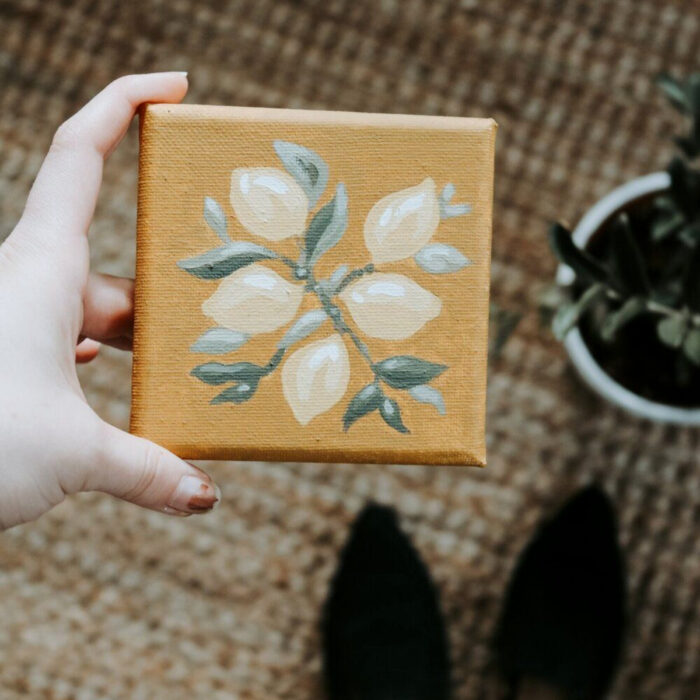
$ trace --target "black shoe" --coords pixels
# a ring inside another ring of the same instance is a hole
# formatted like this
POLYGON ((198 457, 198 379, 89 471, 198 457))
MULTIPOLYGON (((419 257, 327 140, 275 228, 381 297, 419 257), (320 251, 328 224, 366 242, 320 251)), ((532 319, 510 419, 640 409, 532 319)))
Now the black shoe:
POLYGON ((603 491, 596 487, 587 487, 571 498, 554 518, 544 524, 522 554, 509 585, 495 643, 500 670, 507 681, 513 698, 559 698, 587 700, 602 697, 612 681, 621 649, 624 621, 624 566, 618 542, 613 506, 603 491))
POLYGON ((399 529, 394 510, 376 505, 369 505, 358 515, 342 554, 323 613, 324 674, 327 693, 330 700, 446 700, 449 690, 449 661, 444 628, 438 606, 438 597, 427 570, 409 540, 399 529))

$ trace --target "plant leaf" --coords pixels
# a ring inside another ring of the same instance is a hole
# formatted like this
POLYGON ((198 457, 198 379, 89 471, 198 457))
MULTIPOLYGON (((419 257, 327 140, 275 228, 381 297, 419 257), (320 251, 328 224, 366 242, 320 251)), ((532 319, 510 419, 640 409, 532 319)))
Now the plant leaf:
POLYGON ((619 330, 626 324, 645 311, 646 303, 643 297, 636 296, 627 299, 617 311, 611 312, 607 315, 600 329, 601 337, 608 342, 612 341, 619 330))
POLYGON ((247 241, 236 241, 225 246, 213 249, 201 255, 180 261, 177 264, 180 268, 197 277, 204 279, 220 279, 245 266, 262 259, 272 259, 277 257, 276 253, 262 246, 247 241))
POLYGON ((615 282, 626 292, 632 294, 648 294, 650 290, 650 284, 641 252, 630 227, 629 218, 626 213, 622 213, 617 219, 611 228, 611 249, 613 265, 616 272, 614 276, 615 282))
POLYGON ((552 329, 556 337, 561 341, 572 328, 576 325, 583 314, 597 300, 605 294, 605 286, 601 284, 595 284, 590 287, 574 302, 563 304, 557 311, 552 321, 552 329))
POLYGON ((438 390, 426 384, 415 386, 409 390, 410 395, 416 400, 421 403, 431 405, 435 407, 440 415, 446 415, 446 409, 444 399, 442 393, 438 390))
POLYGON ((656 243, 664 240, 679 230, 685 221, 685 217, 680 213, 676 211, 674 206, 674 210, 659 216, 652 221, 651 228, 652 238, 656 243))
POLYGON ((284 335, 277 345, 278 349, 285 349, 309 336, 327 320, 328 316, 325 310, 321 309, 314 309, 303 314, 284 335))
POLYGON ((685 88, 682 83, 668 74, 660 74, 657 79, 657 83, 661 88, 673 106, 680 111, 685 113, 689 111, 689 106, 688 97, 685 88))
POLYGON ((402 355, 388 358, 374 365, 373 369, 380 378, 390 386, 397 389, 408 389, 428 382, 435 378, 449 368, 445 365, 434 363, 409 355, 402 355))
POLYGON ((700 245, 696 245, 690 258, 687 264, 683 278, 683 297, 690 309, 696 312, 700 312, 700 245))
POLYGON ((305 250, 311 267, 317 261, 320 256, 338 243, 342 237, 347 227, 347 206, 348 200, 344 185, 339 182, 333 199, 316 213, 312 219, 305 234, 305 250))
POLYGON ((212 198, 208 196, 204 198, 204 207, 203 212, 205 221, 208 225, 226 245, 231 242, 228 236, 227 229, 227 221, 226 216, 221 206, 212 198))
POLYGON ((682 348, 685 356, 695 365, 700 365, 700 329, 696 328, 692 328, 688 332, 683 342, 682 348))
POLYGON ((439 274, 450 273, 459 271, 471 263, 459 250, 451 246, 439 243, 433 243, 425 246, 418 251, 414 257, 415 262, 425 271, 434 274, 439 274))
POLYGON ((398 432, 406 434, 410 432, 403 423, 401 416, 401 412, 398 403, 389 397, 384 397, 380 403, 379 410, 382 417, 387 424, 398 432))
POLYGON ((215 405, 223 403, 231 403, 240 404, 246 402, 254 395, 258 385, 258 379, 248 382, 242 381, 226 389, 212 399, 210 403, 215 405))
POLYGON ((347 431, 352 424, 360 418, 372 412, 378 408, 384 394, 375 382, 366 386, 361 390, 352 398, 347 407, 343 419, 343 423, 344 431, 347 431))
POLYGON ((549 235, 550 247, 559 260, 573 269, 575 273, 585 280, 596 282, 606 282, 608 278, 608 272, 602 264, 585 251, 576 246, 569 231, 559 223, 554 223, 550 228, 549 235))
POLYGON ((230 352, 239 348, 249 340, 249 335, 234 330, 223 328, 211 328, 203 333, 190 348, 190 351, 195 353, 220 354, 224 354, 230 352))
POLYGON ((673 348, 679 348, 683 343, 686 333, 688 325, 688 320, 685 314, 679 312, 661 319, 657 325, 657 334, 660 340, 665 344, 673 348))
POLYGON ((309 202, 309 209, 313 209, 328 183, 329 167, 317 152, 297 144, 281 140, 276 140, 273 145, 276 152, 288 173, 297 181, 307 195, 309 202))
POLYGON ((191 371, 191 375, 203 382, 213 385, 218 385, 230 382, 244 382, 249 383, 258 380, 264 373, 264 369, 259 366, 249 362, 242 362, 231 364, 224 364, 215 362, 211 362, 197 366, 191 371))

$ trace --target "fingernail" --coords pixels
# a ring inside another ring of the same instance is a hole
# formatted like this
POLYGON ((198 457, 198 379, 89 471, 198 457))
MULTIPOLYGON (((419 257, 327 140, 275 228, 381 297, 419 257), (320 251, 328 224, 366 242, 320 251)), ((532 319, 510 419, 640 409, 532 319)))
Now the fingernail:
POLYGON ((197 476, 187 474, 181 477, 178 485, 168 504, 168 506, 176 510, 187 513, 204 513, 212 510, 219 499, 219 495, 215 486, 211 481, 207 481, 197 476))
POLYGON ((185 77, 189 76, 188 75, 188 71, 176 71, 176 73, 185 77))
POLYGON ((191 513, 186 512, 175 509, 168 506, 163 506, 161 510, 166 514, 178 517, 190 517, 191 513))

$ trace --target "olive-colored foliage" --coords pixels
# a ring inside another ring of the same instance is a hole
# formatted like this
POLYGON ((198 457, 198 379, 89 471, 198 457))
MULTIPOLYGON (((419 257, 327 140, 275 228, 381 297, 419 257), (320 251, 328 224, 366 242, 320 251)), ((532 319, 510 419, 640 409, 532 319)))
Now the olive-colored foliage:
POLYGON ((663 74, 657 82, 671 103, 687 119, 687 133, 672 138, 679 151, 667 168, 670 178, 670 189, 654 196, 643 212, 643 220, 624 211, 606 226, 606 254, 600 257, 575 245, 567 228, 559 223, 552 224, 549 234, 550 245, 557 258, 575 272, 576 280, 570 293, 559 300, 552 321, 553 332, 561 339, 586 315, 603 340, 611 342, 625 325, 643 316, 653 318, 659 342, 681 353, 684 360, 700 367, 700 167, 695 162, 700 154, 700 72, 682 81, 663 74))

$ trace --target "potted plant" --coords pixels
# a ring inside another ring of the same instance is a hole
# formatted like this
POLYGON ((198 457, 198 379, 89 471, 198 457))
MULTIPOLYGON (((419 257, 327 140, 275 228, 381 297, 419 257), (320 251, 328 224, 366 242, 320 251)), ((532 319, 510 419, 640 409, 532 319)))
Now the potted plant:
POLYGON ((611 192, 588 211, 572 233, 559 222, 550 228, 550 244, 560 263, 557 276, 559 295, 552 324, 555 335, 562 340, 575 367, 586 383, 606 399, 637 415, 658 421, 700 426, 700 169, 693 164, 700 154, 700 74, 694 74, 683 82, 664 75, 658 81, 670 101, 688 120, 688 133, 673 139, 679 151, 665 171, 638 178, 611 192))

